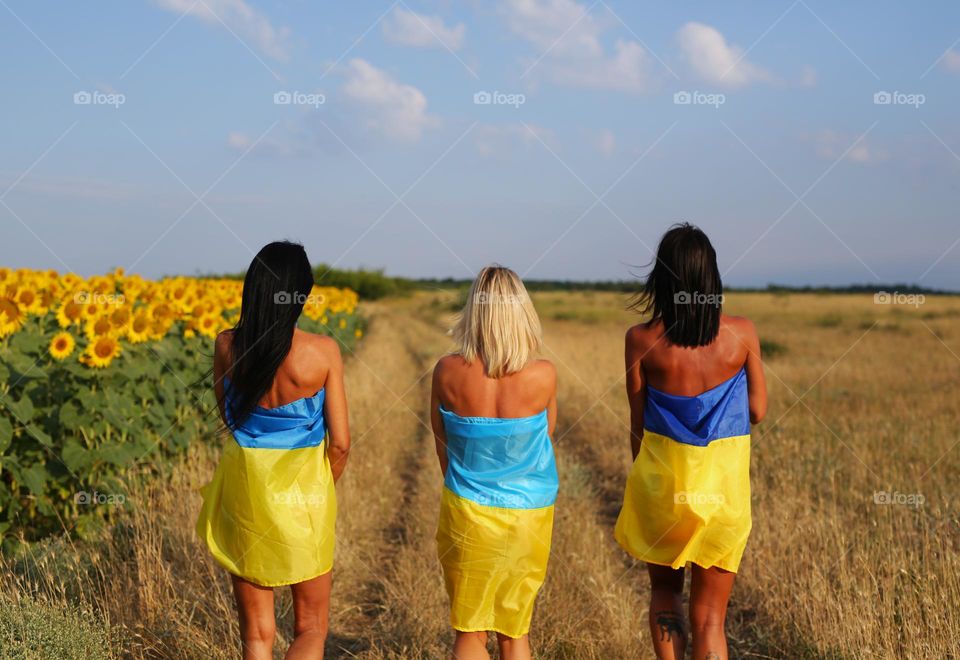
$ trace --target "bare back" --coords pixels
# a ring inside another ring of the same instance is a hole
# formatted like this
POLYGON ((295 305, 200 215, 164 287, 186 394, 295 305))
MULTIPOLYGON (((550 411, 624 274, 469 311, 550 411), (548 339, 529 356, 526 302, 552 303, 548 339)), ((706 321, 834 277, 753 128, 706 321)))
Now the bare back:
POLYGON ((512 418, 526 417, 537 414, 548 408, 556 390, 556 373, 552 364, 545 360, 533 360, 521 371, 498 378, 491 378, 486 375, 482 362, 467 363, 459 354, 443 357, 438 363, 435 377, 439 402, 444 408, 461 416, 512 418))
POLYGON ((746 370, 751 421, 758 424, 765 416, 767 404, 766 386, 761 357, 759 339, 752 323, 748 319, 724 314, 721 318, 718 336, 709 345, 693 348, 677 346, 668 341, 662 321, 653 321, 632 327, 627 332, 625 342, 626 386, 631 415, 631 444, 634 456, 638 454, 643 433, 644 413, 647 387, 678 396, 696 396, 727 381, 742 369, 746 370))
POLYGON ((641 366, 646 384, 658 390, 681 396, 695 396, 722 383, 735 375, 745 366, 750 355, 751 332, 746 319, 722 315, 718 335, 710 345, 693 348, 676 346, 668 341, 663 323, 656 321, 631 328, 627 341, 642 349, 641 366))
MULTIPOLYGON (((326 385, 331 367, 339 355, 335 341, 327 337, 310 333, 295 329, 290 351, 276 372, 272 386, 258 404, 265 408, 274 408, 285 405, 299 399, 311 397, 326 385)), ((218 338, 216 352, 216 362, 223 374, 230 378, 232 367, 231 332, 224 332, 218 338)), ((222 385, 222 379, 219 374, 215 373, 218 390, 222 385)))

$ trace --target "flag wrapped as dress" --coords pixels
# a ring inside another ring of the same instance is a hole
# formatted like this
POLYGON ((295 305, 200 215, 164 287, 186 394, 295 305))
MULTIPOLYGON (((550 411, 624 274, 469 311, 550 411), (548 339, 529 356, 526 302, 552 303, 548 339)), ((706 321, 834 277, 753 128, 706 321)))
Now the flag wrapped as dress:
POLYGON ((447 446, 448 467, 445 475, 437 537, 438 552, 450 601, 452 627, 461 631, 495 631, 516 639, 528 633, 535 599, 545 578, 551 543, 554 506, 558 489, 558 479, 551 441, 549 437, 547 412, 524 418, 463 417, 441 408, 447 446))
POLYGON ((751 528, 749 465, 750 461, 750 422, 746 372, 742 368, 737 374, 719 385, 696 396, 671 395, 648 386, 644 417, 644 432, 639 453, 628 476, 623 504, 615 529, 615 539, 631 555, 646 562, 680 568, 692 562, 707 569, 714 566, 733 572, 738 570, 751 528))
MULTIPOLYGON (((203 488, 203 503, 196 529, 216 560, 230 573, 262 586, 282 586, 306 581, 330 571, 333 563, 337 503, 332 473, 326 449, 323 408, 325 395, 323 388, 314 395, 271 409, 257 407, 233 434, 233 440, 227 443, 211 482, 203 488)), ((230 382, 228 378, 225 382, 228 421, 230 416, 230 382)))

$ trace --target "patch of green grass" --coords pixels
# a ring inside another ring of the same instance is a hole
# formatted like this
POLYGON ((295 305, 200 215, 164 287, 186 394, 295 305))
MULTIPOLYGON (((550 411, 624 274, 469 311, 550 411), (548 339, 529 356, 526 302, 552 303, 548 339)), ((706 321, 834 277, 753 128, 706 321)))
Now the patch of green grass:
POLYGON ((0 600, 0 657, 11 660, 43 658, 54 658, 65 660, 108 660, 117 656, 110 650, 117 647, 115 637, 101 620, 89 613, 48 604, 25 597, 18 602, 5 597, 0 600))
POLYGON ((843 322, 843 317, 838 314, 827 314, 816 319, 814 323, 816 326, 824 328, 832 328, 839 327, 843 322))
POLYGON ((760 343, 761 349, 761 354, 763 358, 768 359, 786 354, 788 351, 787 347, 783 344, 769 339, 762 339, 760 343))

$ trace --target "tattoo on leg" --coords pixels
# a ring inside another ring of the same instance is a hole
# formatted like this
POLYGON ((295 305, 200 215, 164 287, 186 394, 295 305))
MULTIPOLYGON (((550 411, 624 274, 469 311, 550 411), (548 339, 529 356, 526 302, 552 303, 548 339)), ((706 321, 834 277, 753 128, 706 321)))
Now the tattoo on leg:
POLYGON ((705 655, 705 660, 720 660, 720 656, 717 652, 710 651, 705 655))
POLYGON ((674 633, 682 637, 684 636, 684 623, 682 615, 672 611, 667 610, 656 613, 656 621, 659 628, 660 636, 660 641, 672 641, 674 633))

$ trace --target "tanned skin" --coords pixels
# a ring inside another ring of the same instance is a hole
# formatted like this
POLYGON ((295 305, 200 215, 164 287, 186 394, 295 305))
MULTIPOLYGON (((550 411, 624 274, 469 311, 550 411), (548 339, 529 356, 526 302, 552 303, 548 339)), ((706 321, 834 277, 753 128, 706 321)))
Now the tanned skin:
MULTIPOLYGON (((745 318, 722 314, 720 320, 719 335, 709 345, 693 348, 680 347, 670 343, 662 322, 658 320, 634 326, 627 331, 625 343, 626 386, 631 418, 631 449, 635 461, 640 451, 644 430, 644 411, 648 386, 678 396, 695 396, 728 380, 742 368, 746 370, 751 424, 757 424, 764 418, 767 408, 767 396, 758 335, 752 322, 745 318)), ((693 565, 689 616, 690 618, 694 660, 724 660, 728 657, 724 626, 727 605, 736 574, 715 567, 706 569, 693 565)), ((686 626, 682 604, 684 569, 648 564, 651 586, 651 597, 649 623, 654 649, 659 659, 680 660, 685 657, 687 642, 686 626)))
MULTIPOLYGON (((261 407, 272 408, 314 395, 325 388, 324 419, 328 432, 326 447, 335 483, 340 478, 345 467, 350 448, 347 404, 343 378, 343 363, 338 343, 331 338, 295 329, 290 351, 278 370, 272 387, 259 403, 261 407)), ((291 585, 295 618, 295 637, 286 654, 286 659, 309 658, 322 658, 328 629, 330 591, 332 582, 332 571, 313 579, 291 585)), ((276 630, 273 589, 260 586, 233 575, 234 593, 239 615, 244 660, 271 659, 276 630)), ((215 388, 221 417, 224 421, 224 376, 229 376, 233 360, 231 348, 232 332, 227 330, 218 336, 215 344, 214 367, 215 388)))

